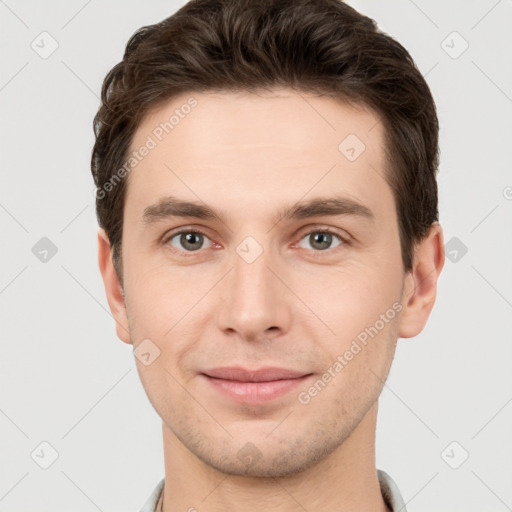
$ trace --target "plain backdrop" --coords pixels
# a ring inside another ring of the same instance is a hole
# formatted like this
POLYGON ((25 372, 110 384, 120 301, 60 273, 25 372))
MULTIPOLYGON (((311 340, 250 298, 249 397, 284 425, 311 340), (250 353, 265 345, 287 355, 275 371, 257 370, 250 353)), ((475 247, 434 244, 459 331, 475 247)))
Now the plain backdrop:
MULTIPOLYGON (((120 60, 127 40, 139 27, 161 21, 184 3, 180 1, 62 0, 40 1, 0 0, 0 34, 2 53, 0 72, 1 144, 0 224, 2 237, 0 268, 1 351, 0 356, 0 512, 137 511, 163 475, 162 427, 140 384, 130 346, 117 339, 98 270, 93 185, 89 164, 93 142, 92 119, 99 105, 100 86, 108 70, 120 60)), ((448 256, 439 284, 438 299, 426 329, 414 339, 399 341, 393 368, 381 397, 377 439, 377 465, 395 478, 410 511, 512 511, 512 326, 512 29, 512 4, 511 0, 452 1, 436 0, 352 1, 351 5, 370 17, 408 49, 431 87, 440 115, 440 219, 444 229, 448 256)))

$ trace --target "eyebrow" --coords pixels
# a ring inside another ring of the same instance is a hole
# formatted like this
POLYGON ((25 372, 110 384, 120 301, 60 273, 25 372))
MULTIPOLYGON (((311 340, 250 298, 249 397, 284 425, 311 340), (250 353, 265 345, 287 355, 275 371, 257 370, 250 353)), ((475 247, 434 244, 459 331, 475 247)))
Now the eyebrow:
MULTIPOLYGON (((357 216, 374 223, 375 217, 372 211, 366 206, 348 197, 324 197, 296 203, 291 206, 286 206, 277 212, 277 220, 297 220, 321 216, 331 216, 342 215, 357 216)), ((226 223, 223 215, 203 203, 179 199, 173 196, 168 196, 145 208, 142 217, 143 224, 148 225, 174 217, 194 218, 205 220, 214 220, 226 223)))

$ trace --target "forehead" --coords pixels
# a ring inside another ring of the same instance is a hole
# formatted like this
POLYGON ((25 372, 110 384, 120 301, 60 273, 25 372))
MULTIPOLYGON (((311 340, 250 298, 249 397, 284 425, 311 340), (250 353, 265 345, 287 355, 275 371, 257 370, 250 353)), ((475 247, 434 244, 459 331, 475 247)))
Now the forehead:
POLYGON ((127 205, 132 202, 141 210, 161 197, 171 195, 197 200, 207 197, 209 205, 217 201, 219 207, 226 206, 226 201, 246 197, 246 207, 259 197, 259 205, 296 201, 309 192, 315 195, 333 192, 333 188, 359 200, 370 194, 390 196, 390 190, 384 178, 385 158, 382 123, 372 110, 342 102, 337 99, 284 89, 271 91, 250 92, 194 92, 181 94, 152 110, 141 122, 132 141, 130 152, 145 152, 128 175, 127 205), (149 150, 139 151, 146 146, 149 150))
POLYGON ((361 104, 351 104, 335 98, 290 90, 286 88, 251 92, 238 91, 198 92, 183 93, 152 109, 144 118, 137 129, 132 142, 132 150, 143 143, 148 134, 158 143, 173 139, 187 138, 203 143, 193 151, 196 157, 201 157, 203 147, 207 149, 220 143, 224 146, 246 144, 282 144, 291 145, 310 142, 301 149, 336 149, 343 136, 350 133, 364 140, 380 141, 382 128, 379 117, 373 110, 361 104), (282 131, 284 124, 287 129, 282 131))

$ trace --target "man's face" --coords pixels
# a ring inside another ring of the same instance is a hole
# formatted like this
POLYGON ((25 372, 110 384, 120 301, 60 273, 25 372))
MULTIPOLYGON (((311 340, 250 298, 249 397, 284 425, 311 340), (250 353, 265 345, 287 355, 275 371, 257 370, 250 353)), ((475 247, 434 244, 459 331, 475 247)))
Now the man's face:
POLYGON ((374 113, 329 99, 284 89, 256 94, 224 92, 184 94, 151 113, 138 128, 130 149, 137 150, 151 138, 157 143, 129 174, 124 219, 122 252, 125 300, 129 334, 122 337, 136 348, 144 341, 159 348, 160 354, 148 367, 137 359, 138 370, 149 399, 164 422, 169 436, 176 436, 187 449, 209 465, 228 473, 261 476, 278 476, 306 469, 334 450, 376 409, 375 404, 392 361, 399 328, 404 281, 397 217, 392 191, 383 178, 385 166, 382 125, 374 113), (239 384, 205 375, 229 366, 251 371, 270 367, 291 370, 305 377, 266 384, 239 384), (171 209, 162 206, 169 197, 212 209, 221 219, 163 215, 171 209), (284 212, 316 199, 325 207, 332 198, 346 205, 334 213, 302 210, 302 215, 284 216, 284 212), (198 102, 166 135, 156 128, 192 97, 198 102))

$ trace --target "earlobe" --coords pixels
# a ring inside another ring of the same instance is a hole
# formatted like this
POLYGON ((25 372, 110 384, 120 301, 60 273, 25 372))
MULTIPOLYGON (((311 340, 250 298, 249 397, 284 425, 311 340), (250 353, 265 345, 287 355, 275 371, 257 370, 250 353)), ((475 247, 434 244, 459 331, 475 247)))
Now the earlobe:
POLYGON ((437 282, 445 260, 444 244, 442 227, 437 222, 432 225, 428 234, 422 241, 417 244, 414 250, 414 261, 412 270, 407 274, 403 297, 403 308, 400 320, 399 337, 408 338, 418 335, 424 328, 434 305, 437 291, 437 282))
POLYGON ((128 344, 132 344, 128 328, 128 322, 126 309, 122 287, 112 261, 112 254, 109 239, 103 228, 99 228, 98 233, 98 261, 105 288, 108 303, 116 324, 116 332, 119 339, 128 344))

